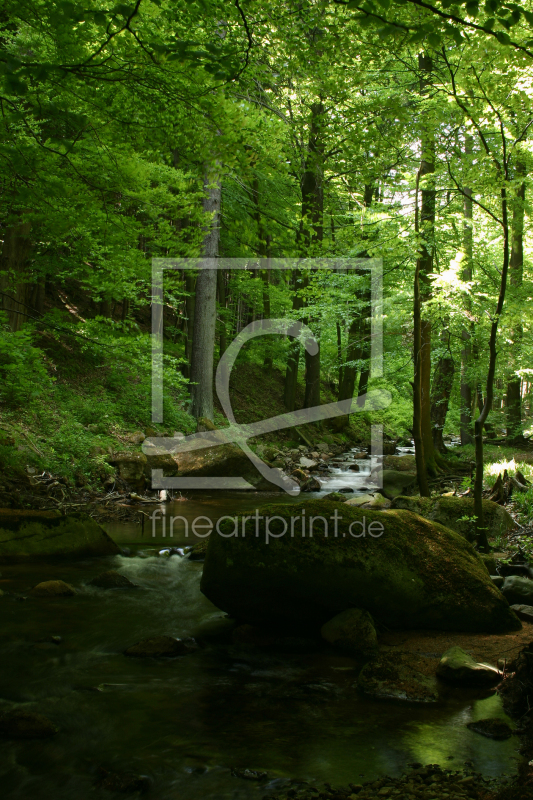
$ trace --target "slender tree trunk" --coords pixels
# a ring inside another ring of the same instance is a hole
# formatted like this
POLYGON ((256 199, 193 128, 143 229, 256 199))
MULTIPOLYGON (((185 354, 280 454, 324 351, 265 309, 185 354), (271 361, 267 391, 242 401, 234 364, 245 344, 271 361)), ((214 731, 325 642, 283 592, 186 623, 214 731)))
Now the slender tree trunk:
MULTIPOLYGON (((426 469, 431 476, 437 474, 437 469, 431 423, 431 322, 423 313, 424 303, 431 298, 432 284, 434 239, 435 217, 435 190, 432 176, 435 169, 435 147, 434 132, 425 124, 422 129, 421 144, 422 155, 419 176, 422 183, 421 194, 420 225, 422 237, 419 271, 419 283, 421 302, 420 341, 419 363, 420 373, 420 429, 423 442, 426 469)), ((428 76, 421 79, 421 94, 425 93, 426 84, 432 71, 432 59, 426 55, 419 55, 419 69, 428 76)))
POLYGON ((338 391, 338 395, 340 400, 340 394, 343 381, 343 369, 342 364, 344 360, 342 352, 342 333, 340 324, 337 320, 336 324, 337 344, 337 356, 339 364, 338 391))
POLYGON ((227 305, 225 278, 225 271, 220 268, 217 272, 217 287, 218 301, 220 312, 219 327, 220 325, 219 344, 219 358, 221 358, 227 347, 227 333, 226 328, 225 313, 227 305))
MULTIPOLYGON (((320 244, 323 240, 323 168, 324 156, 323 141, 324 107, 322 103, 316 103, 311 106, 311 117, 308 149, 301 186, 302 196, 302 243, 305 254, 309 256, 313 243, 320 244)), ((310 355, 306 350, 305 355, 306 370, 305 375, 305 392, 304 407, 308 408, 320 404, 320 345, 315 355, 310 355)), ((310 320, 306 319, 308 325, 310 320)))
MULTIPOLYGON (((523 276, 523 241, 524 221, 525 181, 522 181, 518 190, 516 199, 513 203, 512 236, 510 263, 510 286, 518 288, 522 286, 523 276)), ((507 385, 506 428, 507 437, 516 445, 524 444, 525 440, 522 430, 521 378, 515 374, 511 378, 507 385)), ((515 326, 512 334, 513 344, 513 350, 511 354, 511 362, 516 367, 520 360, 520 355, 523 333, 523 327, 519 321, 515 326)), ((526 166, 524 162, 518 162, 516 166, 517 176, 526 176, 526 166)))
POLYGON ((446 455, 447 451, 443 438, 443 433, 453 385, 455 364, 450 347, 450 331, 444 328, 441 334, 441 343, 445 349, 437 363, 433 378, 431 392, 431 417, 433 429, 433 441, 436 451, 446 455))
MULTIPOLYGON (((359 329, 360 336, 359 357, 362 362, 362 368, 359 376, 358 391, 358 405, 364 408, 365 398, 368 387, 368 382, 370 375, 371 343, 371 320, 372 316, 371 299, 371 289, 369 285, 363 290, 362 294, 363 306, 361 310, 359 329)), ((364 185, 364 205, 365 209, 370 209, 374 198, 374 183, 364 185)), ((363 240, 368 238, 367 231, 363 227, 363 240)), ((366 248, 361 257, 368 257, 368 252, 366 248)))
MULTIPOLYGON (((415 459, 420 496, 430 497, 430 493, 426 465, 421 422, 422 410, 421 395, 422 397, 421 362, 422 336, 421 301, 420 279, 421 259, 419 256, 416 261, 414 285, 413 329, 414 349, 413 410, 413 435, 415 447, 415 459)), ((416 175, 415 226, 415 231, 418 239, 419 227, 419 184, 421 167, 416 175)))
POLYGON ((30 236, 31 224, 27 222, 19 222, 5 228, 3 234, 3 243, 0 264, 0 310, 7 313, 8 323, 13 331, 18 331, 27 318, 30 289, 30 285, 26 271, 31 248, 30 236))
MULTIPOLYGON (((295 411, 296 394, 300 353, 300 345, 299 341, 295 339, 289 343, 285 378, 284 393, 284 404, 288 411, 295 411)), ((298 290, 303 287, 302 278, 300 271, 296 270, 293 277, 294 291, 292 306, 293 311, 300 311, 303 307, 303 299, 298 294, 298 290)))
MULTIPOLYGON (((216 324, 216 304, 217 270, 203 267, 199 272, 196 283, 196 288, 191 370, 191 414, 198 419, 203 417, 213 421, 213 370, 216 324)), ((220 232, 219 223, 221 199, 221 178, 210 169, 205 176, 204 187, 206 194, 203 203, 204 211, 211 214, 211 220, 203 242, 203 255, 208 266, 209 260, 217 258, 220 232)))
MULTIPOLYGON (((472 426, 472 382, 471 369, 472 357, 471 334, 472 327, 470 323, 463 326, 461 333, 462 346, 461 355, 461 382, 460 386, 461 404, 460 430, 461 444, 465 445, 473 443, 472 426)), ((462 272, 462 280, 469 283, 473 276, 473 211, 472 192, 471 188, 465 188, 464 207, 464 242, 463 246, 464 260, 464 268, 462 272)), ((465 154, 468 158, 472 153, 472 137, 466 136, 465 154)), ((468 315, 471 309, 470 298, 468 294, 464 299, 465 309, 468 315)))
POLYGON ((497 354, 496 343, 499 319, 503 309, 507 284, 507 276, 509 265, 509 232, 507 202, 507 191, 504 185, 501 190, 502 225, 504 238, 503 247, 503 260, 498 301, 491 328, 489 340, 489 363, 486 386, 486 394, 482 410, 474 425, 475 453, 476 467, 474 489, 474 513, 476 517, 476 534, 479 548, 486 552, 490 550, 484 520, 484 515, 482 498, 484 465, 483 460, 483 426, 492 407, 495 374, 497 354))

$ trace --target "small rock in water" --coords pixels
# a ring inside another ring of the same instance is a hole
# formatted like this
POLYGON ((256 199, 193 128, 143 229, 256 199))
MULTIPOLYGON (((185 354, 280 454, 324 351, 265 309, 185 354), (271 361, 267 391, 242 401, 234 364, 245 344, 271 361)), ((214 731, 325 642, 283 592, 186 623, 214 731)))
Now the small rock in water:
POLYGON ((513 733, 509 725, 502 720, 497 718, 487 718, 484 719, 468 723, 467 726, 470 730, 492 739, 503 740, 511 737, 513 733))
POLYGON ((415 659, 412 653, 398 651, 393 653, 382 653, 364 666, 359 676, 357 687, 366 694, 377 699, 382 699, 426 703, 438 702, 438 695, 436 681, 431 677, 419 670, 418 665, 424 665, 426 671, 431 662, 425 658, 419 657, 415 659))
POLYGON ((246 780, 259 781, 267 779, 268 775, 266 772, 261 772, 253 770, 247 769, 241 769, 233 767, 231 769, 231 774, 235 777, 241 778, 246 780))
POLYGON ((354 492, 353 488, 347 487, 343 487, 338 490, 341 493, 352 493, 354 492))
POLYGON ((301 492, 309 492, 320 491, 321 487, 320 482, 316 478, 310 477, 301 487, 301 492))
POLYGON ((529 622, 533 622, 533 606, 526 605, 520 604, 511 605, 512 609, 519 618, 520 619, 529 622))
POLYGON ((114 570, 109 570, 99 575, 90 581, 89 585, 98 587, 103 589, 132 588, 137 588, 138 584, 133 583, 125 576, 114 570))
POLYGON ((454 683, 465 685, 478 685, 483 686, 493 684, 499 681, 502 677, 500 672, 494 667, 488 664, 477 662, 459 647, 453 647, 444 653, 437 668, 437 676, 454 683))
POLYGON ((124 655, 131 657, 145 658, 170 657, 176 657, 182 655, 194 649, 191 644, 195 640, 187 640, 187 641, 169 636, 162 635, 144 639, 135 644, 124 651, 124 655))
POLYGON ((309 469, 317 466, 317 462, 308 458, 304 456, 302 456, 299 461, 300 466, 309 469))
POLYGON ((77 593, 73 587, 61 580, 53 580, 39 583, 30 591, 29 595, 36 597, 50 597, 73 596, 77 593))
POLYGON ((98 788, 104 789, 111 792, 130 793, 138 792, 145 793, 151 787, 152 781, 148 776, 129 773, 115 773, 100 767, 98 770, 99 777, 97 783, 98 788))
POLYGON ((322 626, 321 631, 322 637, 331 644, 343 650, 357 654, 369 655, 378 649, 377 637, 372 617, 366 610, 356 609, 347 609, 334 617, 322 626))
POLYGON ((0 712, 0 737, 15 739, 21 739, 44 738, 50 737, 58 733, 58 728, 47 718, 40 714, 25 710, 18 709, 8 711, 0 712))
POLYGON ((323 500, 337 501, 346 502, 346 501, 344 497, 341 493, 337 492, 332 492, 323 496, 322 499, 323 500))

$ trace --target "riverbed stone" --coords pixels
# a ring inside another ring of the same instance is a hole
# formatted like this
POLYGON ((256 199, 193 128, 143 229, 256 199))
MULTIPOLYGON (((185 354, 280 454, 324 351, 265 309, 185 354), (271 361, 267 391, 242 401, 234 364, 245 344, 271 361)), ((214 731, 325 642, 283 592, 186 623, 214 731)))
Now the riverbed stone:
POLYGON ((64 515, 54 512, 0 509, 0 562, 28 562, 49 559, 69 559, 120 554, 120 549, 98 524, 86 514, 80 512, 64 515))
POLYGON ((398 651, 381 653, 373 660, 369 661, 362 669, 357 682, 357 687, 365 694, 375 699, 405 701, 423 703, 433 703, 438 701, 438 687, 433 673, 434 667, 430 659, 419 656, 415 659, 412 653, 398 651))
POLYGON ((367 493, 366 494, 358 495, 354 497, 348 499, 345 503, 346 506, 360 507, 367 503, 371 503, 374 498, 373 494, 367 493))
POLYGON ((48 581, 45 581, 38 584, 30 590, 29 594, 34 597, 39 597, 43 598, 52 597, 64 597, 76 595, 76 591, 72 586, 61 580, 52 580, 48 581))
MULTIPOLYGON (((413 512, 425 518, 439 523, 463 535, 471 541, 475 538, 474 523, 461 519, 474 516, 474 499, 470 498, 453 496, 433 498, 397 496, 393 502, 393 508, 402 508, 413 512)), ((516 523, 505 508, 490 500, 483 500, 483 509, 485 524, 488 529, 488 538, 494 538, 504 534, 516 528, 516 523)))
POLYGON ((471 730, 488 738, 499 740, 504 740, 509 738, 514 734, 511 728, 504 720, 497 718, 487 718, 468 723, 467 727, 471 730))
POLYGON ((0 737, 11 739, 28 739, 47 738, 56 735, 59 729, 46 717, 40 714, 24 709, 10 709, 8 710, 0 710, 0 737))
POLYGON ((144 490, 146 481, 145 474, 145 469, 147 469, 147 459, 143 452, 120 451, 111 453, 107 458, 110 464, 116 467, 120 478, 130 485, 134 489, 141 492, 144 490))
POLYGON ((358 655, 366 655, 376 652, 378 645, 377 636, 372 617, 368 612, 362 609, 347 609, 334 617, 322 626, 321 635, 326 641, 342 650, 358 655))
POLYGON ((139 658, 176 657, 185 654, 188 650, 187 644, 183 640, 164 635, 160 635, 143 639, 125 650, 123 655, 139 658))
MULTIPOLYGON (((259 472, 243 450, 233 444, 224 444, 200 449, 181 452, 172 452, 172 458, 178 463, 178 476, 183 477, 236 477, 241 478, 259 491, 281 491, 278 486, 270 482, 259 472)), ((144 451, 148 452, 149 444, 144 441, 143 446, 144 451)))
POLYGON ((417 491, 417 482, 416 475, 405 472, 401 472, 394 470, 385 469, 373 474, 373 477, 377 482, 382 484, 381 492, 387 498, 391 500, 401 495, 408 495, 417 491))
POLYGON ((521 624, 493 583, 473 546, 457 533, 403 510, 381 512, 323 500, 310 500, 289 505, 275 504, 259 509, 260 519, 268 516, 271 538, 266 541, 264 520, 258 522, 259 537, 255 532, 256 519, 243 520, 244 535, 231 536, 235 525, 230 519, 219 524, 222 534, 210 537, 200 589, 214 604, 236 619, 253 624, 283 621, 319 628, 329 619, 348 608, 364 608, 378 621, 390 628, 417 628, 501 632, 521 629, 521 624), (310 518, 316 516, 312 538, 309 534, 310 518), (300 535, 304 511, 306 536, 300 535), (337 513, 336 534, 332 519, 337 513), (328 523, 328 537, 324 530, 324 521, 328 523), (289 535, 293 524, 295 536, 289 535))
POLYGON ((383 460, 383 464, 384 468, 403 472, 408 472, 416 474, 416 460, 414 455, 405 455, 401 456, 391 455, 386 455, 383 460))
POLYGON ((520 576, 512 575, 505 578, 501 591, 511 605, 520 604, 529 605, 533 605, 533 580, 520 576))
POLYGON ((343 502, 344 504, 345 499, 343 494, 339 492, 332 492, 323 496, 321 499, 324 500, 343 502))
POLYGON ((520 619, 528 622, 533 623, 533 606, 529 605, 519 604, 515 604, 510 607, 518 617, 520 619))
POLYGON ((317 466, 317 461, 303 456, 299 459, 299 463, 301 467, 305 469, 309 469, 313 468, 317 466))
POLYGON ((315 492, 321 490, 321 484, 315 477, 310 477, 302 484, 301 489, 302 492, 315 492))
POLYGON ((490 685, 499 682, 502 676, 499 670, 488 664, 477 662, 467 653, 459 647, 455 646, 444 653, 437 668, 437 676, 453 684, 480 686, 490 685))
POLYGON ((131 581, 124 575, 115 570, 109 570, 97 576, 90 581, 89 580, 89 585, 104 589, 110 589, 137 588, 139 584, 136 584, 131 581))

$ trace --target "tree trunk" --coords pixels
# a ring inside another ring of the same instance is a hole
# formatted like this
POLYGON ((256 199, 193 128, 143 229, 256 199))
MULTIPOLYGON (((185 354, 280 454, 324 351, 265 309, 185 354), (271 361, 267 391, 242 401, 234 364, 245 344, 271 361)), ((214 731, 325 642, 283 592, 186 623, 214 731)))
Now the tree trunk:
MULTIPOLYGON (((525 182, 522 181, 513 204, 513 217, 512 222, 510 266, 510 286, 515 287, 521 287, 523 279, 523 241, 525 190, 525 182)), ((511 378, 507 385, 506 430, 507 436, 513 444, 520 445, 525 443, 522 426, 521 378, 515 374, 511 378)), ((513 347, 511 355, 511 365, 516 367, 520 360, 520 355, 523 333, 523 328, 520 322, 515 325, 511 336, 513 340, 513 347)), ((526 166, 524 162, 518 162, 516 166, 517 176, 525 177, 526 171, 526 166)))
POLYGON ((219 222, 221 198, 221 184, 219 175, 209 170, 204 181, 205 197, 203 203, 203 210, 211 214, 211 219, 203 243, 204 266, 199 272, 196 283, 196 289, 191 366, 191 413, 194 417, 213 420, 213 370, 216 324, 216 304, 217 270, 209 267, 214 265, 209 261, 217 258, 220 232, 219 222))
MULTIPOLYGON (((294 338, 289 344, 286 369, 284 391, 284 404, 288 411, 295 411, 296 394, 300 353, 300 342, 294 338)), ((303 287, 301 272, 296 269, 293 276, 294 292, 292 306, 293 311, 300 311, 303 307, 303 298, 298 295, 298 290, 303 287)))
MULTIPOLYGON (((428 481, 424 449, 424 441, 422 436, 421 415, 421 396, 422 392, 421 369, 422 329, 420 278, 421 257, 417 257, 414 281, 413 328, 413 337, 414 341, 413 348, 414 371, 413 386, 413 435, 415 447, 415 459, 420 496, 430 497, 430 493, 428 481)), ((416 175, 415 224, 415 231, 418 239, 419 227, 419 183, 421 167, 416 175)))
MULTIPOLYGON (((322 103, 314 103, 311 107, 311 116, 308 149, 301 186, 302 196, 302 238, 301 245, 305 254, 310 256, 314 242, 320 244, 323 240, 323 163, 324 159, 322 130, 323 124, 324 107, 322 103)), ((313 356, 306 351, 305 356, 306 369, 305 376, 305 390, 304 407, 308 408, 320 404, 320 345, 313 356)), ((306 318, 306 325, 311 322, 306 318)))
POLYGON ((497 354, 496 343, 499 319, 503 309, 507 284, 507 276, 509 265, 509 233, 506 186, 502 186, 501 193, 502 225, 504 238, 503 247, 503 260, 498 301, 491 328, 489 340, 489 365, 487 375, 486 394, 482 410, 474 425, 475 453, 476 466, 474 488, 474 508, 477 542, 480 549, 486 552, 490 549, 484 522, 483 499, 482 495, 483 487, 483 426, 492 407, 495 371, 497 354))
POLYGON ((436 451, 442 454, 447 454, 447 449, 443 440, 443 431, 446 419, 453 385, 455 366, 450 347, 450 330, 444 329, 441 335, 441 342, 446 349, 440 357, 435 369, 431 391, 431 417, 433 429, 433 441, 436 451))
POLYGON ((225 274, 224 270, 217 270, 217 287, 218 301, 220 312, 219 327, 220 325, 219 344, 219 358, 221 358, 227 348, 227 336, 225 315, 227 301, 226 296, 226 291, 225 274))
POLYGON ((30 286, 25 272, 31 249, 30 234, 31 226, 30 222, 20 222, 6 227, 3 233, 4 239, 2 249, 0 265, 0 310, 7 313, 8 323, 13 331, 18 331, 27 318, 30 286))
MULTIPOLYGON (((435 215, 435 190, 432 176, 435 169, 435 143, 433 131, 425 125, 422 130, 421 143, 422 154, 419 175, 422 182, 420 218, 420 230, 422 237, 419 264, 420 312, 420 350, 419 354, 420 384, 420 430, 423 444, 426 469, 430 475, 436 475, 437 469, 431 423, 431 321, 424 317, 423 306, 431 297, 433 262, 435 215)), ((432 59, 422 53, 419 57, 419 69, 429 77, 432 71, 432 59)), ((426 77, 421 77, 421 93, 424 93, 427 82, 426 77)))
MULTIPOLYGON (((461 333, 462 346, 461 355, 461 382, 460 387, 461 405, 460 430, 461 446, 473 443, 472 426, 472 377, 470 373, 472 360, 471 333, 472 324, 463 325, 461 333)), ((465 188, 464 207, 464 236, 463 251, 465 264, 462 273, 462 281, 471 282, 473 275, 473 211, 472 192, 471 188, 465 188)), ((472 154, 472 137, 466 136, 465 155, 468 156, 472 154)), ((467 315, 471 308, 470 299, 468 295, 464 297, 465 309, 467 315)))

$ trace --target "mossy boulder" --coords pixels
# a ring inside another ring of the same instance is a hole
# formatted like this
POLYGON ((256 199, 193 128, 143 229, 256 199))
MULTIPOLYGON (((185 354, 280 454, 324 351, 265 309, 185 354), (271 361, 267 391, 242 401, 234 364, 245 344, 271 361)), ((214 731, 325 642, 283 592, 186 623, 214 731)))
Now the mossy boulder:
POLYGON ((383 512, 356 508, 337 502, 314 500, 288 505, 274 504, 260 509, 258 517, 227 519, 219 524, 221 535, 214 531, 210 537, 200 590, 215 604, 240 621, 253 624, 286 623, 316 628, 348 608, 365 609, 379 622, 396 629, 417 628, 501 632, 521 629, 521 624, 491 580, 480 558, 471 545, 459 534, 406 511, 383 512), (302 536, 302 515, 305 519, 306 536, 302 536), (335 538, 333 517, 337 517, 337 534, 335 538), (321 519, 329 524, 328 537, 321 519), (316 517, 310 537, 310 519, 316 517))
POLYGON ((403 472, 408 472, 416 474, 416 460, 414 455, 405 455, 401 456, 391 455, 386 455, 383 460, 383 464, 384 468, 403 472))
POLYGON ((173 455, 178 464, 178 472, 180 477, 237 477, 242 478, 258 490, 281 491, 279 487, 269 482, 257 470, 249 458, 238 446, 231 444, 224 444, 211 447, 183 452, 178 452, 173 455))
POLYGON ((136 490, 141 492, 145 489, 146 481, 145 472, 148 468, 147 456, 140 452, 120 451, 111 454, 108 458, 109 463, 116 467, 119 477, 136 490))
POLYGON ((382 483, 381 493, 386 497, 391 500, 401 495, 407 495, 417 492, 418 488, 416 474, 388 469, 385 469, 374 474, 375 479, 382 483))
POLYGON ((344 651, 358 655, 368 655, 374 653, 378 647, 377 636, 372 617, 367 611, 359 609, 347 609, 334 617, 322 626, 321 635, 326 641, 344 651))
POLYGON ((80 558, 120 554, 120 549, 98 524, 90 517, 82 512, 65 515, 52 512, 0 509, 0 561, 35 561, 53 558, 80 558))
MULTIPOLYGON (((393 502, 393 508, 399 508, 411 511, 429 520, 437 522, 459 533, 471 541, 474 537, 474 523, 461 518, 474 516, 474 499, 463 497, 442 497, 434 498, 397 496, 393 502)), ((488 528, 488 538, 494 538, 516 528, 516 523, 507 511, 495 502, 488 500, 483 500, 484 525, 488 528)))
POLYGON ((434 666, 430 659, 422 656, 414 657, 411 653, 394 650, 394 652, 383 652, 363 667, 357 682, 358 689, 374 699, 404 701, 422 703, 433 703, 438 701, 438 692, 437 683, 433 674, 434 666))
POLYGON ((445 680, 455 684, 481 686, 489 685, 500 682, 502 674, 490 664, 475 661, 470 655, 457 646, 454 646, 444 653, 437 668, 437 676, 445 680))

